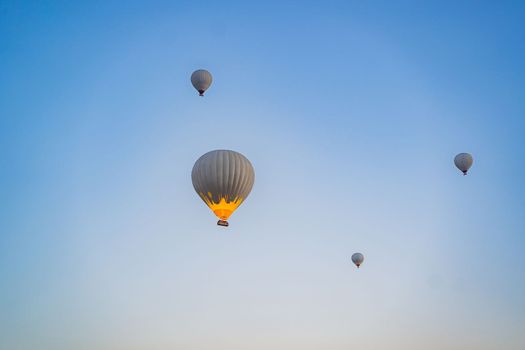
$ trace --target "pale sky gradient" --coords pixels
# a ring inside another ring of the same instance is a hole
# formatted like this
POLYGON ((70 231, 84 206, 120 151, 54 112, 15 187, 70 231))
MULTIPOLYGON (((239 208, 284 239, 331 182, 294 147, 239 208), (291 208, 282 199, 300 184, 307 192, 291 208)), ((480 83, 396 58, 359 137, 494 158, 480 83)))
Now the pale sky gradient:
POLYGON ((525 5, 518 1, 372 1, 216 1, 0 1, 0 350, 316 350, 525 349, 525 325, 525 118, 525 5), (216 226, 216 219, 194 192, 190 176, 194 161, 205 152, 220 148, 237 150, 251 160, 257 174, 252 194, 232 217, 228 229, 216 226), (213 73, 214 83, 202 99, 188 81, 193 70, 203 68, 213 73), (458 152, 472 152, 475 161, 469 176, 463 177, 452 162, 458 152), (354 269, 349 256, 358 250, 366 256, 361 270, 354 269))

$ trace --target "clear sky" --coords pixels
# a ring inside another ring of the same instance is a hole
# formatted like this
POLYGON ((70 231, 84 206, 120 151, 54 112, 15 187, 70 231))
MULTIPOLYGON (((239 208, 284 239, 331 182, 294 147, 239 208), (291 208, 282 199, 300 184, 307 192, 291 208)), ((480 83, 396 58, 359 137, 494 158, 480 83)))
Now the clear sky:
POLYGON ((448 349, 525 349, 525 343, 525 52, 525 5, 520 1, 215 1, 0 1, 0 348, 12 350, 154 350, 177 349, 191 350, 448 349), (197 157, 213 149, 232 149, 243 153, 254 165, 257 180, 249 198, 230 219, 230 228, 217 227, 215 217, 194 192, 189 174, 197 157), (212 71, 214 82, 204 98, 198 97, 188 78, 199 67, 212 71), (458 152, 471 152, 475 160, 470 174, 464 178, 452 163, 458 152), (349 260, 356 250, 366 255, 360 271, 349 260))

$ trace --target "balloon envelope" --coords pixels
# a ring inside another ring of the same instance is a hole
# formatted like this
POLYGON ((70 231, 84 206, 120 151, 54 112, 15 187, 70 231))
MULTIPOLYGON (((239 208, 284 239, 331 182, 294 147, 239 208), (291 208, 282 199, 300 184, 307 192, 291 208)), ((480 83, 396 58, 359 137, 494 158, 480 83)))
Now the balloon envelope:
POLYGON ((204 92, 208 89, 212 82, 212 75, 207 70, 201 69, 193 72, 191 76, 191 80, 192 84, 197 91, 198 91, 200 96, 203 96, 204 92))
POLYGON ((455 156, 454 161, 455 164, 458 169, 462 171, 465 176, 473 163, 473 156, 468 153, 460 153, 455 156))
POLYGON ((195 190, 200 197, 219 219, 218 225, 228 226, 227 220, 230 216, 248 196, 254 184, 255 174, 253 167, 248 159, 240 153, 229 150, 216 150, 207 153, 200 157, 196 162, 192 171, 192 182, 195 190))
POLYGON ((362 263, 363 263, 364 259, 364 258, 363 254, 359 253, 354 253, 351 258, 352 262, 359 268, 362 263))

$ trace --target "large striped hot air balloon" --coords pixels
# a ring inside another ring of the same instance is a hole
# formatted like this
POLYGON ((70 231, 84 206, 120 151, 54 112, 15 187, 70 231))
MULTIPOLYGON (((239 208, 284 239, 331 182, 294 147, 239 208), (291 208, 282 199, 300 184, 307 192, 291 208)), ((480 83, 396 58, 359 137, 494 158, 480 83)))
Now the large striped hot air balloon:
POLYGON ((199 69, 199 70, 194 71, 191 76, 191 80, 192 84, 197 91, 198 91, 200 96, 203 96, 205 91, 208 89, 212 82, 212 75, 208 71, 203 69, 199 69))
POLYGON ((196 162, 192 171, 192 181, 195 191, 214 213, 219 218, 218 225, 225 226, 229 226, 227 221, 230 216, 248 196, 254 184, 255 174, 253 167, 248 159, 240 153, 229 150, 215 150, 207 153, 200 157, 196 162))

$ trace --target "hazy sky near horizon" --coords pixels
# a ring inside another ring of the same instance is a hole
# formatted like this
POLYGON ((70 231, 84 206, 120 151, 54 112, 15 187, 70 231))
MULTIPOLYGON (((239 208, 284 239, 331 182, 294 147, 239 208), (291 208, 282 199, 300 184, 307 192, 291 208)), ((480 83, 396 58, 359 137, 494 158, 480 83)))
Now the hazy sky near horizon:
POLYGON ((525 349, 525 325, 525 118, 525 5, 518 1, 293 1, 0 1, 0 348, 12 350, 113 350, 350 349, 525 349), (212 149, 232 149, 243 153, 254 165, 257 180, 249 198, 230 219, 230 227, 223 229, 192 189, 190 174, 196 158, 212 149), (215 80, 204 98, 198 96, 188 78, 199 67, 211 71, 215 80), (475 160, 470 175, 463 177, 452 162, 458 152, 471 152, 475 160), (358 250, 366 256, 361 270, 354 269, 349 256, 358 250))

